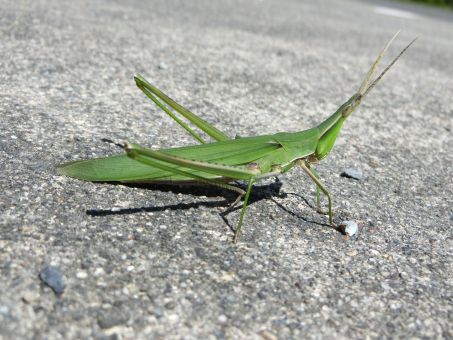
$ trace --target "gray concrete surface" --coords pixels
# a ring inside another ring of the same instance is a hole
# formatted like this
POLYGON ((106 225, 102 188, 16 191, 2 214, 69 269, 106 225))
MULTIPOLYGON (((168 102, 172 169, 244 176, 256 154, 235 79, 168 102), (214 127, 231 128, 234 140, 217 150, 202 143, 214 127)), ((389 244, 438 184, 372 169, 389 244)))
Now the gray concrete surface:
POLYGON ((453 338, 452 199, 453 13, 392 2, 262 0, 246 1, 97 1, 0 1, 0 186, 0 338, 188 339, 453 338), (332 154, 317 168, 334 197, 335 221, 354 220, 359 224, 358 234, 351 240, 325 225, 327 219, 313 210, 313 186, 300 170, 258 185, 247 213, 242 241, 235 245, 230 242, 239 211, 221 218, 221 212, 231 195, 211 188, 155 188, 86 183, 57 175, 55 168, 60 162, 122 152, 102 139, 137 141, 148 146, 181 146, 194 142, 138 91, 131 77, 138 71, 179 101, 230 134, 251 135, 308 128, 320 121, 354 92, 378 51, 399 28, 402 33, 390 50, 387 61, 415 36, 421 37, 346 124, 332 154), (63 276, 49 279, 65 291, 59 295, 42 283, 38 274, 48 266, 63 276), (347 167, 363 171, 360 181, 339 176, 347 167), (382 10, 375 6, 393 7, 405 13, 382 10))

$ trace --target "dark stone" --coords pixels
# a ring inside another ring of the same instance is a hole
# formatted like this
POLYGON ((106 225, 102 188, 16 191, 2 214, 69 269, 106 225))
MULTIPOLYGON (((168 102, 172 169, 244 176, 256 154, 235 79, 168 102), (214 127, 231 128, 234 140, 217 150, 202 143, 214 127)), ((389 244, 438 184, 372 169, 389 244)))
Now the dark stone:
POLYGON ((346 168, 341 174, 342 177, 350 178, 358 180, 360 180, 364 178, 364 176, 361 170, 357 169, 350 168, 346 168))
POLYGON ((129 318, 126 314, 120 310, 116 308, 114 308, 110 310, 104 310, 100 311, 97 318, 100 328, 105 329, 111 328, 118 325, 123 324, 127 322, 129 318))
POLYGON ((39 276, 42 281, 48 286, 57 294, 62 294, 64 290, 64 285, 62 273, 58 267, 49 265, 45 267, 40 271, 39 276))
POLYGON ((196 247, 195 250, 196 255, 201 259, 206 259, 208 258, 208 254, 207 254, 205 249, 200 247, 196 247))
POLYGON ((167 309, 171 310, 175 308, 176 308, 177 304, 173 301, 171 301, 167 303, 163 306, 167 309))

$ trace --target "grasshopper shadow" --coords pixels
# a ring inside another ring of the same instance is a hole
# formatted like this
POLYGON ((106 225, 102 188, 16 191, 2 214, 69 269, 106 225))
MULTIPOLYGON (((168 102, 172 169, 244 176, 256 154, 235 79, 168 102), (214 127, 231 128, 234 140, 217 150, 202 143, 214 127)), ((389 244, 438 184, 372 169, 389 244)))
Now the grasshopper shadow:
MULTIPOLYGON (((205 200, 196 202, 172 204, 160 206, 148 206, 132 208, 106 209, 87 209, 86 214, 90 216, 94 216, 125 215, 146 212, 161 212, 167 210, 183 210, 196 209, 200 207, 216 208, 221 207, 227 207, 220 214, 220 216, 227 226, 234 232, 235 228, 226 217, 232 212, 242 209, 242 204, 239 204, 234 207, 228 208, 228 205, 235 200, 236 195, 230 191, 220 188, 207 185, 199 185, 195 186, 189 185, 144 184, 123 184, 111 183, 109 184, 120 185, 147 190, 156 190, 178 194, 203 197, 226 197, 222 200, 210 201, 205 200)), ((304 196, 294 193, 286 193, 281 191, 282 183, 277 177, 274 182, 267 184, 255 186, 250 196, 248 205, 251 205, 262 200, 269 199, 285 212, 294 217, 309 223, 324 227, 333 227, 328 224, 322 223, 308 218, 289 209, 274 199, 277 198, 284 199, 291 195, 299 198, 303 200, 305 204, 314 210, 317 210, 304 196)), ((245 190, 247 186, 242 183, 238 183, 237 186, 245 190)))
MULTIPOLYGON (((259 201, 263 199, 268 199, 270 200, 286 213, 296 218, 304 221, 304 222, 317 225, 321 227, 330 227, 337 231, 337 228, 329 224, 310 219, 289 209, 285 206, 279 202, 274 199, 277 198, 281 198, 283 199, 289 196, 295 196, 303 200, 307 206, 316 211, 316 207, 308 202, 308 200, 303 196, 299 194, 295 193, 287 193, 279 191, 277 194, 266 192, 264 194, 259 192, 254 195, 251 193, 249 200, 249 205, 255 202, 259 201)), ((226 216, 230 213, 234 211, 242 209, 242 205, 239 205, 233 208, 228 209, 220 213, 220 215, 223 220, 234 233, 236 227, 232 226, 226 216)))
MULTIPOLYGON (((222 200, 212 201, 205 200, 197 202, 172 204, 160 206, 151 206, 132 208, 108 209, 87 209, 86 214, 90 216, 96 216, 119 215, 131 214, 143 212, 159 212, 167 210, 187 210, 192 208, 205 207, 218 207, 227 206, 236 199, 236 195, 230 191, 220 188, 208 185, 178 185, 156 184, 121 184, 106 182, 115 185, 122 185, 135 188, 140 188, 146 190, 158 190, 164 192, 170 192, 176 194, 183 194, 192 196, 207 197, 226 197, 222 200)), ((259 186, 255 186, 249 199, 249 205, 259 201, 273 197, 285 197, 286 194, 279 192, 283 184, 277 179, 275 182, 259 186)), ((246 186, 242 183, 234 184, 245 190, 246 186)), ((224 211, 222 214, 236 210, 238 207, 224 211)))

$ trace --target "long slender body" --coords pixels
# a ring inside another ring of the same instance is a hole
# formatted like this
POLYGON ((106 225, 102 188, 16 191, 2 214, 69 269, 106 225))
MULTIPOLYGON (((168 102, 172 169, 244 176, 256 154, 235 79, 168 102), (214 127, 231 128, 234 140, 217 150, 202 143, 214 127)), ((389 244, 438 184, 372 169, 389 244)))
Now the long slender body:
MULTIPOLYGON (((316 148, 319 134, 318 128, 295 133, 283 133, 236 139, 176 148, 158 150, 168 155, 229 166, 233 166, 250 172, 250 163, 256 163, 259 167, 260 172, 255 175, 259 178, 264 176, 272 170, 273 165, 284 167, 292 165, 296 159, 313 154, 316 148)), ((125 154, 92 160, 79 161, 65 164, 64 173, 69 176, 91 181, 148 182, 191 181, 194 177, 180 175, 170 171, 164 171, 136 161, 125 154)), ((219 174, 215 168, 215 173, 209 174, 209 170, 200 170, 179 166, 192 174, 202 175, 211 179, 229 176, 219 174)))
POLYGON ((238 192, 238 197, 233 206, 244 197, 243 207, 234 237, 235 242, 240 232, 249 196, 255 181, 266 177, 273 176, 286 172, 295 165, 299 165, 314 182, 317 188, 317 197, 318 209, 320 204, 319 193, 323 192, 327 196, 329 221, 333 224, 332 202, 330 194, 321 182, 313 166, 328 155, 334 144, 344 122, 360 104, 363 98, 413 42, 410 43, 374 81, 370 83, 376 67, 395 35, 382 51, 370 69, 358 92, 350 98, 331 115, 317 126, 307 130, 293 133, 284 133, 232 139, 216 128, 174 101, 139 75, 135 77, 137 85, 145 94, 193 136, 200 144, 183 147, 155 150, 144 148, 135 144, 125 143, 126 154, 94 159, 77 161, 65 164, 58 168, 61 174, 88 181, 134 182, 171 183, 196 182, 206 183, 238 192), (193 130, 177 116, 175 112, 188 120, 216 141, 208 144, 193 130), (247 192, 231 184, 237 180, 248 181, 247 192))

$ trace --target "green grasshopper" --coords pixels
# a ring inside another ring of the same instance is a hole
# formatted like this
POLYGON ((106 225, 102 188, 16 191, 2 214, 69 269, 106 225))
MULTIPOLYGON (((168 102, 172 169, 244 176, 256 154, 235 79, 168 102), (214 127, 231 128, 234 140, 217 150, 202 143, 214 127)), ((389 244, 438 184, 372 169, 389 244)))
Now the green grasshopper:
POLYGON ((180 147, 154 150, 126 142, 124 146, 125 154, 93 159, 70 162, 59 166, 59 173, 75 178, 88 181, 132 183, 164 183, 168 184, 203 183, 230 190, 239 195, 230 207, 234 207, 244 198, 241 213, 232 241, 236 242, 240 233, 249 198, 253 185, 257 180, 285 173, 296 165, 300 166, 316 185, 316 199, 318 209, 321 213, 320 191, 327 197, 329 222, 333 226, 332 197, 320 180, 313 166, 326 157, 333 147, 344 121, 355 111, 363 99, 389 69, 413 43, 415 39, 402 50, 374 81, 371 80, 380 61, 391 43, 399 33, 396 33, 383 49, 369 70, 358 91, 344 103, 329 117, 317 126, 307 130, 291 133, 282 132, 274 134, 232 139, 216 128, 174 101, 139 75, 134 77, 137 86, 157 105, 202 144, 180 147), (205 140, 175 114, 178 113, 216 141, 209 143, 205 140), (230 183, 238 180, 247 181, 246 191, 230 183))

